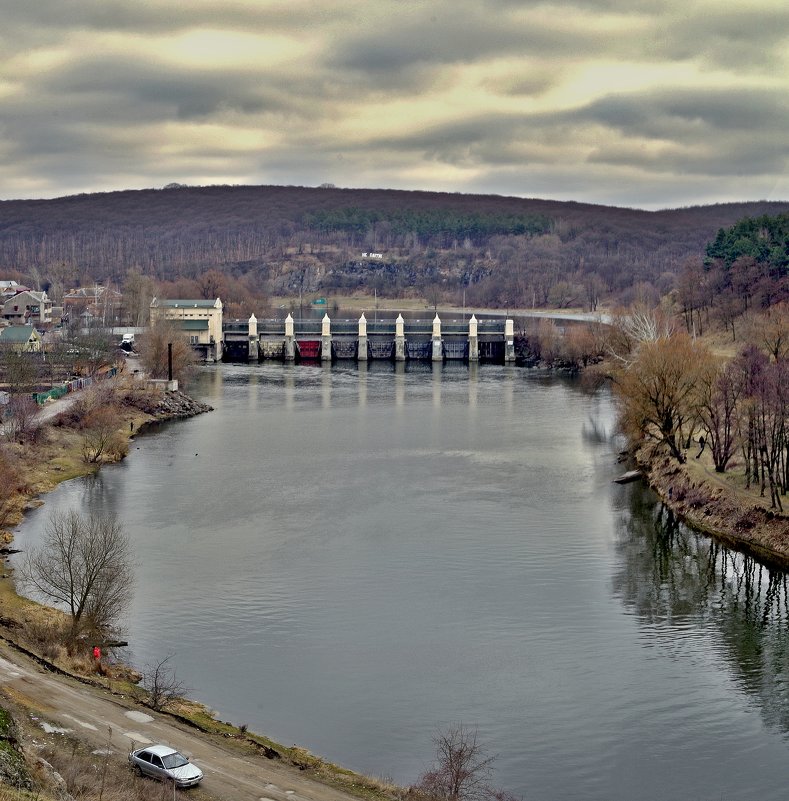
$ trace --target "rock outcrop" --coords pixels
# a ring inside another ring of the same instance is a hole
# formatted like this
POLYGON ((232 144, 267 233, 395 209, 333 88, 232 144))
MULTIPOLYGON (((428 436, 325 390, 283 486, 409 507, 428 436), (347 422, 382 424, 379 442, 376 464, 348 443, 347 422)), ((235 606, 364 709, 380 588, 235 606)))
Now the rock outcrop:
POLYGON ((16 727, 12 717, 6 710, 0 707, 0 784, 6 784, 19 789, 32 789, 32 784, 25 760, 22 754, 16 727))

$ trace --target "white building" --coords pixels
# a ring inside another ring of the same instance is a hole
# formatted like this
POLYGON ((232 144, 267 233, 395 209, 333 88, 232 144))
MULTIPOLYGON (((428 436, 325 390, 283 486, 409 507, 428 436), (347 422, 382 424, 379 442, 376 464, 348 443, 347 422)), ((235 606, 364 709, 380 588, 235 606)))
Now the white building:
POLYGON ((222 359, 223 336, 222 328, 223 307, 220 299, 212 300, 196 299, 162 299, 154 298, 150 307, 151 326, 161 319, 175 322, 188 338, 191 345, 207 361, 218 361, 222 359))

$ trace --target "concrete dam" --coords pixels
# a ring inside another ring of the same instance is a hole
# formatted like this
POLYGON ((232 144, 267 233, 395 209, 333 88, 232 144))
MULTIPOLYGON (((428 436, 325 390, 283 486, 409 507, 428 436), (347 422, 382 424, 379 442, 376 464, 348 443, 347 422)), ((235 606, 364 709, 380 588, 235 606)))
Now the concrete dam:
POLYGON ((412 360, 439 362, 454 360, 469 362, 515 363, 513 319, 478 320, 473 313, 467 321, 443 323, 437 313, 432 320, 405 320, 400 313, 393 319, 368 321, 363 313, 358 320, 331 320, 327 313, 322 319, 295 319, 289 314, 284 320, 259 320, 253 315, 247 320, 224 321, 222 325, 223 337, 223 359, 229 361, 257 361, 269 359, 291 362, 307 361, 329 363, 344 359, 357 361, 386 360, 398 362, 412 360))

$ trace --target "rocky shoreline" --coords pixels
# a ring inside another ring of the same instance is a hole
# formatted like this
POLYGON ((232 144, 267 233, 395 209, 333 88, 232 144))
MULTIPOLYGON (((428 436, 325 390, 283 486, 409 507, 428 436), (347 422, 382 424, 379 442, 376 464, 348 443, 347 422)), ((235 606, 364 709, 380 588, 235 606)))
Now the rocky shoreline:
POLYGON ((652 447, 642 446, 635 454, 636 462, 650 485, 664 503, 679 518, 694 528, 720 540, 732 548, 746 552, 780 569, 789 570, 789 515, 770 509, 759 501, 745 502, 724 482, 691 476, 687 466, 679 463, 667 454, 652 447))
POLYGON ((188 418, 206 412, 213 411, 213 407, 199 402, 178 390, 149 395, 139 400, 134 404, 140 411, 153 417, 157 421, 188 418))

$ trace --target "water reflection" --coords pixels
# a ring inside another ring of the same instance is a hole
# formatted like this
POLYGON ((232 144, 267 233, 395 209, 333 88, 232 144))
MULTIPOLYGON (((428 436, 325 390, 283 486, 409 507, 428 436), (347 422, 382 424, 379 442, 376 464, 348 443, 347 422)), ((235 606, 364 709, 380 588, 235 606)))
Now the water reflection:
POLYGON ((476 366, 386 363, 327 366, 264 364, 205 367, 195 395, 214 404, 216 412, 158 428, 156 436, 138 438, 130 459, 107 468, 92 482, 65 482, 17 530, 19 548, 34 544, 49 508, 116 509, 135 545, 138 586, 126 626, 136 665, 175 651, 185 681, 226 720, 241 721, 284 742, 296 742, 340 764, 408 784, 423 770, 437 724, 459 720, 478 726, 496 760, 496 784, 524 798, 599 801, 706 799, 781 801, 785 800, 787 591, 784 577, 685 530, 639 486, 611 484, 617 472, 613 406, 606 393, 591 398, 575 378, 489 365, 476 366))
POLYGON ((479 366, 477 362, 473 362, 468 365, 468 404, 470 410, 475 411, 477 407, 479 388, 479 366))
POLYGON ((295 365, 287 364, 283 367, 284 381, 283 403, 286 410, 290 412, 294 410, 296 399, 296 378, 295 365))
POLYGON ((362 365, 358 371, 358 405, 360 409, 364 409, 367 405, 367 371, 366 366, 362 365))
POLYGON ((394 370, 395 382, 395 404, 398 409, 403 409, 405 402, 405 363, 401 362, 395 364, 394 370))
POLYGON ((701 633, 710 638, 710 646, 730 667, 732 677, 738 687, 749 694, 758 706, 766 724, 789 735, 789 585, 786 572, 763 565, 750 556, 727 548, 715 540, 686 528, 648 489, 633 487, 629 513, 621 522, 617 550, 621 558, 620 567, 613 575, 614 592, 647 630, 651 638, 656 638, 667 648, 682 651, 682 642, 701 633))

